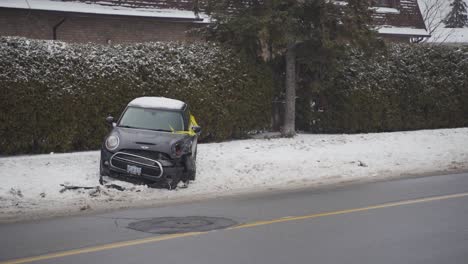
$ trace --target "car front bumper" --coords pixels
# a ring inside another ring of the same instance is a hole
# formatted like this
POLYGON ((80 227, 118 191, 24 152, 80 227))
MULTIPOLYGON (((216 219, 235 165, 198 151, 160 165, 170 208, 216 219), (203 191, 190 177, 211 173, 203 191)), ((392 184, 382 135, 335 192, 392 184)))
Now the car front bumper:
MULTIPOLYGON (((121 178, 127 180, 140 180, 142 179, 151 181, 156 183, 161 182, 165 182, 168 178, 175 179, 175 178, 180 179, 185 169, 182 165, 178 166, 162 166, 161 162, 142 156, 121 152, 113 153, 102 147, 101 152, 101 175, 104 175, 116 178, 121 178), (127 172, 127 165, 135 166, 141 170, 141 174, 137 175, 131 174, 127 172)), ((175 161, 173 164, 177 164, 175 161)))

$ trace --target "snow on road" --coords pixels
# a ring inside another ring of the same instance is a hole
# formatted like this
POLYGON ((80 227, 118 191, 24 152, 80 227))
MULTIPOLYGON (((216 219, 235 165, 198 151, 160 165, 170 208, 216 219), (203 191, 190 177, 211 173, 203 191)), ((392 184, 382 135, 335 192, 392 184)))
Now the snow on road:
POLYGON ((429 130, 405 132, 346 135, 330 135, 302 134, 290 139, 255 139, 206 144, 200 144, 198 148, 197 179, 186 188, 173 191, 149 188, 118 181, 113 182, 125 187, 125 191, 104 188, 89 190, 69 190, 62 192, 62 184, 94 187, 98 185, 98 173, 99 151, 89 152, 12 157, 0 158, 0 221, 12 221, 46 216, 74 214, 84 211, 113 209, 134 206, 156 205, 173 201, 180 201, 275 189, 295 188, 314 185, 428 173, 438 171, 457 171, 468 170, 468 128, 455 129, 429 130))

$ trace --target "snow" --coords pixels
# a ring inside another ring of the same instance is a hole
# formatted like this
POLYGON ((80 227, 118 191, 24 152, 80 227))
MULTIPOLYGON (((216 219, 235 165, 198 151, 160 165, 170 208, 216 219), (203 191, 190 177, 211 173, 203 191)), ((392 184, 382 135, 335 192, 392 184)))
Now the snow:
MULTIPOLYGON (((377 28, 378 33, 383 34, 401 35, 414 36, 429 36, 428 32, 424 29, 416 28, 403 27, 399 27, 388 25, 384 25, 384 26, 377 28)), ((383 14, 400 14, 400 10, 396 9, 397 8, 381 7, 371 7, 369 8, 376 12, 374 13, 383 14)), ((344 6, 347 5, 347 1, 334 1, 335 4, 344 6)))
POLYGON ((145 108, 160 108, 178 110, 182 109, 184 107, 185 103, 181 101, 173 99, 162 97, 140 97, 133 100, 127 105, 132 106, 133 106, 145 108))
POLYGON ((0 3, 0 7, 12 8, 16 8, 27 9, 29 8, 28 4, 26 0, 1 0, 0 3))
POLYGON ((62 184, 85 186, 98 186, 99 151, 60 154, 24 156, 0 158, 1 177, 0 194, 0 222, 12 221, 81 213, 81 210, 92 212, 134 206, 152 206, 169 202, 186 201, 252 192, 266 191, 377 179, 435 172, 450 172, 468 170, 468 128, 455 129, 429 130, 406 132, 346 135, 324 135, 300 134, 293 138, 239 140, 220 143, 202 144, 198 145, 197 179, 186 188, 173 191, 149 188, 145 186, 136 186, 126 182, 114 181, 113 183, 128 188, 124 191, 102 188, 98 190, 71 190, 60 192, 62 184))
POLYGON ((381 34, 387 34, 400 35, 419 36, 429 36, 429 33, 424 29, 415 28, 403 27, 398 27, 384 26, 380 28, 378 28, 378 32, 381 34))
POLYGON ((438 28, 433 32, 432 37, 427 41, 430 42, 436 43, 457 44, 468 44, 468 28, 438 28))
POLYGON ((170 18, 187 19, 196 20, 202 22, 209 22, 209 16, 202 13, 197 17, 193 11, 185 10, 167 9, 145 8, 134 8, 117 6, 103 5, 95 3, 71 2, 65 2, 54 0, 0 0, 0 7, 25 9, 40 10, 53 11, 68 12, 81 13, 100 14, 111 15, 134 16, 149 17, 170 18))
POLYGON ((376 13, 387 14, 400 14, 400 12, 399 10, 395 8, 381 7, 374 7, 373 9, 376 13))
MULTIPOLYGON (((429 14, 425 19, 426 27, 431 31, 431 36, 426 42, 438 43, 459 44, 464 43, 468 43, 468 28, 445 28, 445 24, 442 22, 446 17, 451 10, 450 3, 453 1, 445 0, 418 0, 418 3, 424 18, 425 14, 429 14), (430 29, 434 28, 434 30, 430 29)), ((468 4, 468 0, 464 1, 468 4)))
POLYGON ((457 43, 463 43, 468 44, 468 28, 446 28, 438 30, 435 32, 440 36, 439 40, 441 41, 435 41, 437 42, 452 43, 456 44, 457 43))
MULTIPOLYGON (((395 8, 381 7, 371 7, 369 8, 373 10, 377 13, 381 13, 382 14, 386 13, 391 14, 400 14, 400 12, 399 10, 395 8)), ((348 4, 348 2, 346 1, 342 1, 338 0, 333 2, 335 5, 342 6, 347 6, 348 4)))
POLYGON ((346 6, 349 4, 345 1, 341 0, 337 0, 332 2, 336 5, 344 6, 346 6))

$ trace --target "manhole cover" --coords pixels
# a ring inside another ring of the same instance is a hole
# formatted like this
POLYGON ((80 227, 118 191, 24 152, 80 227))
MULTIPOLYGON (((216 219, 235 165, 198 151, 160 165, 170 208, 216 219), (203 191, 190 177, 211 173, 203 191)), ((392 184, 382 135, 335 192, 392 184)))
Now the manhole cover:
POLYGON ((177 233, 196 232, 200 232, 213 230, 226 228, 234 225, 237 223, 234 221, 229 219, 216 217, 189 216, 187 217, 165 217, 149 219, 144 220, 128 224, 128 228, 135 230, 149 233, 162 234, 172 234, 177 233))

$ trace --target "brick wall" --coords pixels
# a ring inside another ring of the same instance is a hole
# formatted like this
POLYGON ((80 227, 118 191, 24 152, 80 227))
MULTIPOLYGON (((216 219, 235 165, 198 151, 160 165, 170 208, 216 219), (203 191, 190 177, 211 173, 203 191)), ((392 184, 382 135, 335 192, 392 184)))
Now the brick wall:
POLYGON ((37 39, 53 39, 53 27, 65 18, 63 22, 57 29, 57 39, 68 42, 84 43, 91 42, 105 44, 109 42, 116 43, 146 42, 149 41, 192 41, 197 39, 189 35, 186 31, 196 26, 190 22, 161 20, 157 18, 131 17, 101 15, 40 11, 33 11, 17 9, 0 8, 0 35, 5 36, 19 36, 37 39))
POLYGON ((410 36, 392 35, 391 35, 384 34, 379 36, 385 40, 385 41, 399 43, 410 43, 411 36, 410 38, 410 36))

